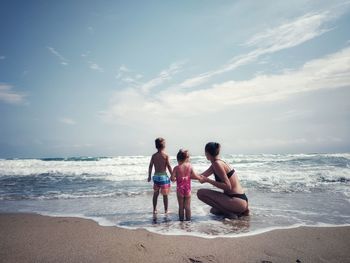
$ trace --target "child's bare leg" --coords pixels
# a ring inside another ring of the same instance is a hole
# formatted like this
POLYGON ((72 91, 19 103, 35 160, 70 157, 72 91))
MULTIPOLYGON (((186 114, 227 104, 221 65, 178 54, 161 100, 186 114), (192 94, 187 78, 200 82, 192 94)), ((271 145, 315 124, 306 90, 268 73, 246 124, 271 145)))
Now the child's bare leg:
POLYGON ((178 193, 177 192, 177 196, 179 208, 178 212, 179 214, 179 220, 182 221, 184 220, 184 197, 182 196, 178 193))
POLYGON ((169 212, 168 211, 168 195, 163 195, 163 200, 165 213, 169 212))
POLYGON ((190 221, 191 219, 191 210, 190 206, 191 202, 191 196, 187 196, 185 197, 184 198, 184 206, 186 218, 186 221, 190 221))
POLYGON ((155 190, 153 196, 153 213, 157 213, 157 208, 156 210, 157 205, 157 201, 159 193, 159 190, 155 190))

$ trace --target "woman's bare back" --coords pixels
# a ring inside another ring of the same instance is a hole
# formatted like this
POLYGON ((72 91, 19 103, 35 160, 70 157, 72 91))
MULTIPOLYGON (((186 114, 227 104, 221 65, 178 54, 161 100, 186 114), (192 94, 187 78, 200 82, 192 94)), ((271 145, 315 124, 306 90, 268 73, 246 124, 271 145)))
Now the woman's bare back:
MULTIPOLYGON (((228 191, 228 193, 243 193, 244 191, 238 179, 238 176, 236 172, 229 178, 229 180, 231 184, 231 191, 228 191)), ((224 169, 226 174, 227 174, 232 170, 230 166, 225 162, 220 162, 220 164, 224 169)))

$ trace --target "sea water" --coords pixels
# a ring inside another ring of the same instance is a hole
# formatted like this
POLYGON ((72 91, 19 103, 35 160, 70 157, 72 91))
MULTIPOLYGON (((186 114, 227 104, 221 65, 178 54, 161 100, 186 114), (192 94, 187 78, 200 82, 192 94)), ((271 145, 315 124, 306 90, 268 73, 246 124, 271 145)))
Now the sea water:
MULTIPOLYGON (((234 237, 254 234, 278 228, 288 228, 298 226, 337 226, 350 224, 350 153, 339 154, 269 154, 247 155, 227 155, 222 158, 235 169, 249 199, 251 215, 235 219, 229 219, 209 214, 210 207, 198 200, 196 193, 200 188, 214 188, 208 184, 201 185, 197 180, 192 182, 192 195, 191 200, 192 222, 178 222, 176 191, 176 187, 173 183, 169 199, 169 214, 164 214, 162 195, 158 199, 158 215, 152 216, 152 182, 147 182, 147 173, 150 156, 88 157, 28 159, 0 159, 0 212, 29 212, 55 216, 73 216, 92 219, 103 225, 116 226, 135 229, 142 228, 162 234, 191 235, 206 237, 234 237)), ((192 156, 190 160, 195 171, 201 173, 211 165, 204 156, 192 156)), ((172 166, 176 165, 175 157, 171 157, 172 166)))

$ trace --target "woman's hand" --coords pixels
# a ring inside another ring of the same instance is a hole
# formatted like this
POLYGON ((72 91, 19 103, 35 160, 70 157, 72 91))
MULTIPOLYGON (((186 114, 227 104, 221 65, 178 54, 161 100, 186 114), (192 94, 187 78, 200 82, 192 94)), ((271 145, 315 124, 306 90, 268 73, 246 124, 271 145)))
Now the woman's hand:
POLYGON ((201 184, 206 183, 208 178, 202 175, 200 175, 199 180, 199 181, 201 184))

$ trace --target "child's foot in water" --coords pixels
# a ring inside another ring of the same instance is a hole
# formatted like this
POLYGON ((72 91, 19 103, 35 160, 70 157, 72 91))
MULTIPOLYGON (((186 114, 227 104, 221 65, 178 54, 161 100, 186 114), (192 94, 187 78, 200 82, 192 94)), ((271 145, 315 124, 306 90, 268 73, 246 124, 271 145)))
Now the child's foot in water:
POLYGON ((153 214, 157 214, 157 210, 153 210, 153 214))

